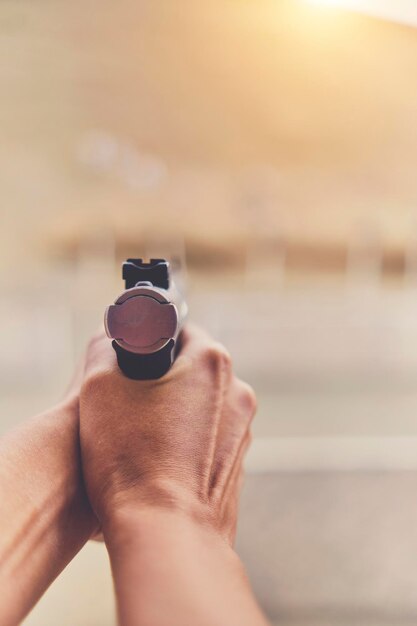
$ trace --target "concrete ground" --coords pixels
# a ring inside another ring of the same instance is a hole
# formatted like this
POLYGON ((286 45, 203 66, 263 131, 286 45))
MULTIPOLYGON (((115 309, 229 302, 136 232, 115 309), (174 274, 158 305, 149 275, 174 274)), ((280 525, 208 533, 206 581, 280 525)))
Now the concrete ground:
POLYGON ((247 478, 240 522, 238 549, 247 567, 259 600, 273 621, 286 626, 301 625, 363 626, 376 625, 400 626, 417 623, 417 533, 417 502, 414 496, 417 488, 417 472, 345 472, 283 473, 252 475, 247 478))

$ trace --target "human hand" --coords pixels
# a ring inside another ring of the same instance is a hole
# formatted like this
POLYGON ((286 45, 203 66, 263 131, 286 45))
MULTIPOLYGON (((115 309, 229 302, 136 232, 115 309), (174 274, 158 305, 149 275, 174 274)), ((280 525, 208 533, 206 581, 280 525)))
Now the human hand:
POLYGON ((242 462, 250 440, 250 424, 255 412, 256 403, 253 391, 233 374, 231 360, 224 348, 199 329, 189 325, 183 332, 181 350, 171 370, 161 380, 135 381, 125 378, 118 368, 115 354, 107 337, 101 334, 91 341, 87 352, 85 372, 80 397, 80 436, 84 476, 90 501, 104 529, 120 509, 131 508, 139 509, 156 508, 184 514, 215 531, 232 543, 235 535, 238 499, 242 475, 242 462))

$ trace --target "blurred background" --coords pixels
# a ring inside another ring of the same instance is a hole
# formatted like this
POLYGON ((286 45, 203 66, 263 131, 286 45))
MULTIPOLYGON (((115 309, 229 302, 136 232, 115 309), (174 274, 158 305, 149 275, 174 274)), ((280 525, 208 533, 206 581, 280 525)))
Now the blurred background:
MULTIPOLYGON (((89 335, 101 322, 104 308, 121 292, 120 262, 128 256, 169 256, 187 286, 191 317, 205 324, 233 353, 237 371, 255 387, 260 402, 242 502, 238 546, 260 601, 273 623, 282 626, 401 626, 417 623, 417 7, 415 0, 163 0, 84 1, 2 0, 0 7, 0 265, 2 346, 0 353, 0 432, 58 400, 89 335)), ((104 547, 91 543, 76 558, 25 621, 26 626, 111 626, 115 623, 110 574, 104 547)))

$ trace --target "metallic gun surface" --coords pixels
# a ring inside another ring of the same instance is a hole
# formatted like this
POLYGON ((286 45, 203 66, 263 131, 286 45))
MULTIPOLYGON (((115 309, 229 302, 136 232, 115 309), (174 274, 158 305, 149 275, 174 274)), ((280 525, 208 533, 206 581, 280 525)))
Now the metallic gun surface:
POLYGON ((126 289, 105 311, 104 322, 107 335, 113 339, 112 345, 116 352, 119 366, 123 373, 130 378, 138 380, 160 378, 168 371, 174 361, 179 335, 187 313, 187 306, 183 297, 175 285, 168 261, 161 259, 152 259, 148 262, 138 259, 128 259, 123 265, 123 277, 126 289))

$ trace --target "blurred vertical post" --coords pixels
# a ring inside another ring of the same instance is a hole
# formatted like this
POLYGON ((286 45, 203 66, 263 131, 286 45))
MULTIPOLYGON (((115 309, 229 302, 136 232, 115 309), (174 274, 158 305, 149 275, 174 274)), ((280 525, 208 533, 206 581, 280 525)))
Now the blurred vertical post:
POLYGON ((410 221, 409 236, 406 241, 405 248, 404 279, 405 287, 414 290, 417 288, 417 216, 413 214, 413 217, 410 221))
POLYGON ((244 177, 239 205, 239 213, 243 215, 246 223, 247 235, 245 262, 245 284, 251 288, 258 286, 279 289, 284 284, 286 269, 286 241, 281 217, 281 222, 277 227, 277 220, 276 215, 279 210, 279 186, 280 178, 279 173, 274 167, 267 165, 261 165, 244 172, 244 177))
POLYGON ((351 236, 348 244, 347 267, 347 285, 355 289, 358 288, 362 291, 375 291, 381 284, 383 273, 383 251, 379 227, 375 222, 364 221, 357 224, 351 236))
POLYGON ((111 229, 102 224, 97 224, 96 230, 89 232, 87 237, 81 237, 78 243, 78 250, 75 269, 72 308, 74 357, 78 357, 90 335, 98 328, 102 321, 100 313, 114 296, 113 289, 113 280, 115 273, 116 258, 114 234, 111 229))

